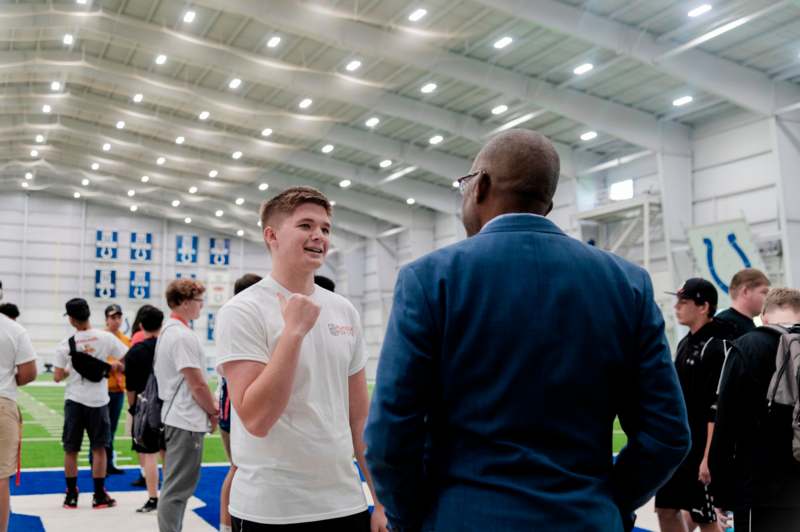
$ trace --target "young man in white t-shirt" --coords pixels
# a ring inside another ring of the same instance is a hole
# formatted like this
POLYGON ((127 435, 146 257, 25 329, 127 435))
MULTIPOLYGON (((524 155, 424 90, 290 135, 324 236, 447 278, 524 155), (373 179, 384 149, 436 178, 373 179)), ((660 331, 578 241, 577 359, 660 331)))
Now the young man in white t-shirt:
POLYGON ((30 339, 24 328, 6 315, 0 314, 0 532, 6 532, 10 513, 10 503, 9 478, 17 471, 19 446, 21 437, 20 428, 21 418, 16 402, 17 388, 34 380, 37 374, 36 363, 36 355, 30 339))
POLYGON ((69 344, 69 338, 74 336, 76 351, 85 353, 104 362, 111 356, 118 360, 111 364, 112 368, 124 368, 121 362, 128 348, 111 333, 91 327, 89 305, 83 298, 73 298, 66 303, 66 314, 76 333, 65 339, 55 348, 54 381, 59 382, 66 380, 64 418, 62 442, 65 453, 65 474, 67 490, 63 506, 67 509, 76 509, 78 504, 77 476, 78 472, 77 459, 81 447, 84 431, 88 433, 92 455, 92 474, 94 485, 93 508, 98 509, 116 506, 116 501, 109 496, 105 489, 106 465, 106 448, 109 444, 110 424, 108 408, 109 398, 106 378, 93 382, 79 374, 73 367, 69 344))
POLYGON ((218 406, 206 382, 205 367, 205 356, 199 339, 189 327, 189 322, 198 318, 203 306, 203 296, 205 289, 200 282, 190 279, 178 279, 169 284, 166 291, 166 301, 171 310, 171 316, 162 327, 155 351, 154 371, 158 385, 159 397, 163 402, 161 413, 164 426, 165 455, 164 460, 164 479, 157 511, 160 532, 181 532, 187 502, 195 490, 200 474, 204 437, 207 432, 213 432, 218 422, 218 406))
POLYGON ((328 250, 331 226, 330 204, 325 196, 313 188, 297 187, 288 189, 263 205, 261 212, 264 239, 272 256, 273 271, 267 278, 231 299, 219 312, 217 320, 218 368, 226 379, 233 407, 231 415, 231 449, 237 469, 232 485, 229 506, 234 531, 258 532, 271 530, 276 526, 302 531, 386 531, 386 517, 377 499, 371 517, 353 459, 354 453, 372 493, 372 483, 364 461, 363 429, 369 405, 365 373, 367 357, 358 312, 346 299, 314 285, 314 272, 321 267, 328 250))

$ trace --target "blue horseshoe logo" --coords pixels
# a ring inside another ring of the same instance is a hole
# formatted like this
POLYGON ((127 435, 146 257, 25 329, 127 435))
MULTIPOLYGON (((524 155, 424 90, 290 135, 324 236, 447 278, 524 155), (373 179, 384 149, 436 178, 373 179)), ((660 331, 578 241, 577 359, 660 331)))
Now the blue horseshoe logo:
MULTIPOLYGON (((725 294, 729 293, 729 289, 726 283, 724 283, 717 273, 714 263, 713 248, 713 242, 708 238, 704 238, 703 242, 706 247, 706 258, 709 270, 714 281, 720 287, 725 294)), ((734 233, 729 233, 727 236, 727 241, 740 258, 745 268, 751 267, 751 263, 749 259, 738 243, 734 233)))

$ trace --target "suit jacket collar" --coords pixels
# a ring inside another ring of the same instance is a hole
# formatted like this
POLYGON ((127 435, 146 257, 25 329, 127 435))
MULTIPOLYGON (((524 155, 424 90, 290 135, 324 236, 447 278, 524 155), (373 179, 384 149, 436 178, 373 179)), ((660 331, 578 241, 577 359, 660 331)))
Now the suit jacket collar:
POLYGON ((485 225, 478 234, 502 232, 509 232, 528 231, 548 233, 563 235, 563 231, 551 221, 542 216, 529 213, 511 213, 501 215, 494 218, 485 225))

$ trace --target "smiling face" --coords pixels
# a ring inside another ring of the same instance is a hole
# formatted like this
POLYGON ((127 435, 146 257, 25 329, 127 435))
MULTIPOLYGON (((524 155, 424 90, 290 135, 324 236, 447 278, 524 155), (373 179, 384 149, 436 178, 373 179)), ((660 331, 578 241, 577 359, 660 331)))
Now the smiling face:
POLYGON ((264 238, 271 251, 274 261, 285 266, 291 271, 307 273, 314 272, 322 266, 328 251, 331 228, 330 218, 325 208, 313 203, 302 203, 290 215, 278 217, 273 226, 264 227, 264 238))

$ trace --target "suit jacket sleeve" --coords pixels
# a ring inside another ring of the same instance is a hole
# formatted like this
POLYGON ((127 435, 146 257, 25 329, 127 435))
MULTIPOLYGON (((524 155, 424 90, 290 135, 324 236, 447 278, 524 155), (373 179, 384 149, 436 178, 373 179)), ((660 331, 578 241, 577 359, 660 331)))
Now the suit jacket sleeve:
POLYGON ((394 300, 381 354, 365 433, 367 463, 374 482, 377 498, 384 506, 393 530, 418 530, 425 515, 426 504, 420 490, 425 486, 424 453, 426 437, 425 419, 429 409, 433 376, 433 359, 439 335, 426 295, 414 271, 405 267, 399 274, 395 289, 394 300))
POLYGON ((633 356, 631 364, 630 384, 620 401, 619 414, 620 423, 628 439, 628 443, 618 456, 614 466, 613 481, 614 498, 623 516, 627 517, 651 498, 657 489, 667 481, 689 452, 691 442, 685 404, 665 336, 663 318, 653 298, 653 289, 648 275, 642 270, 643 281, 640 286, 638 317, 638 325, 634 333, 633 356))

